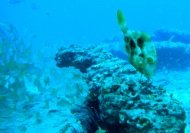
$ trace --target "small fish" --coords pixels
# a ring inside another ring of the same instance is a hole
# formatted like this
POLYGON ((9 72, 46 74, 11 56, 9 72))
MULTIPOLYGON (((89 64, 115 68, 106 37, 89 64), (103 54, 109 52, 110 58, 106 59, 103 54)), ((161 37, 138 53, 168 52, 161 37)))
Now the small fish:
POLYGON ((51 14, 51 13, 47 11, 48 12, 45 12, 46 17, 47 16, 50 16, 51 14))
POLYGON ((5 95, 0 95, 0 101, 2 101, 7 97, 5 95))
POLYGON ((101 129, 101 127, 98 127, 98 130, 94 133, 106 133, 106 130, 101 129))
POLYGON ((60 111, 56 109, 52 109, 48 111, 48 115, 49 114, 59 113, 60 111))
POLYGON ((45 77, 44 80, 45 87, 46 86, 48 86, 50 82, 50 78, 49 77, 45 77))
POLYGON ((39 10, 40 8, 40 6, 35 3, 31 3, 30 6, 32 10, 39 10))
POLYGON ((24 0, 9 0, 8 2, 11 4, 18 4, 24 2, 24 0))

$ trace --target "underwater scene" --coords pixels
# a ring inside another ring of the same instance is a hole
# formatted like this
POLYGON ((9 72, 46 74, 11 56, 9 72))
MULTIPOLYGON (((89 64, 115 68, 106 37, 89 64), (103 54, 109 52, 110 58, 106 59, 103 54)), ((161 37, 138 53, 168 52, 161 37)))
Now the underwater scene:
POLYGON ((190 1, 186 0, 93 0, 0 0, 0 133, 190 133, 190 16, 190 10, 189 9, 190 1))

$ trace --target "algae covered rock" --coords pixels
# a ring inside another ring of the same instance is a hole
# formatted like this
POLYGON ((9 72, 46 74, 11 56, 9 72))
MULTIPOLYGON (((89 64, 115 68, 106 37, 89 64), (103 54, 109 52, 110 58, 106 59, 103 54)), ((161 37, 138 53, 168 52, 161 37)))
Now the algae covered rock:
MULTIPOLYGON (((81 60, 85 59, 87 54, 95 63, 86 68, 85 76, 86 82, 89 87, 89 95, 88 95, 85 103, 88 109, 88 113, 90 117, 87 118, 86 122, 84 122, 84 116, 82 120, 81 120, 83 124, 90 120, 89 124, 85 124, 84 126, 89 133, 98 132, 100 129, 109 133, 140 133, 138 132, 147 133, 166 133, 183 133, 185 129, 186 125, 185 120, 186 117, 185 112, 180 103, 180 102, 175 99, 168 94, 164 88, 155 85, 149 80, 144 76, 137 72, 137 70, 125 61, 114 57, 110 53, 103 50, 96 50, 96 48, 88 48, 86 55, 80 56, 81 60)), ((59 52, 64 53, 64 51, 69 51, 73 54, 78 58, 79 53, 69 47, 70 48, 65 48, 58 52, 57 58, 65 58, 64 55, 60 56, 59 52)), ((78 112, 73 112, 74 115, 81 111, 76 111, 78 112)), ((75 65, 71 62, 70 67, 75 65)), ((60 66, 64 66, 64 61, 63 64, 60 66)))
MULTIPOLYGON (((116 133, 114 132, 123 133, 137 133, 141 132, 145 133, 160 132, 175 132, 177 133, 184 132, 185 126, 184 119, 185 121, 185 113, 183 109, 178 102, 177 102, 168 95, 164 89, 158 86, 155 86, 151 83, 145 78, 141 78, 140 74, 136 72, 130 73, 135 70, 129 65, 123 65, 126 63, 118 61, 110 60, 106 63, 99 64, 99 69, 95 70, 92 66, 88 71, 90 79, 94 79, 88 84, 93 88, 93 86, 101 86, 100 91, 97 97, 99 104, 99 115, 103 122, 103 127, 105 126, 109 133, 116 133), (112 73, 110 76, 103 74, 102 71, 105 73, 112 73), (114 67, 115 62, 118 66, 118 68, 114 67), (96 75, 93 74, 93 71, 96 71, 96 75)), ((96 98, 93 97, 91 100, 96 98)))
POLYGON ((87 69, 93 65, 98 63, 99 62, 103 61, 108 58, 112 57, 112 55, 110 54, 103 54, 106 52, 102 48, 94 46, 93 47, 85 48, 78 47, 77 45, 71 45, 69 48, 63 47, 59 49, 58 53, 57 53, 55 58, 56 62, 56 65, 59 67, 67 67, 72 66, 80 70, 81 72, 86 73, 87 69), (100 54, 101 52, 101 56, 100 54))
POLYGON ((153 43, 152 43, 150 38, 146 33, 133 31, 128 29, 126 25, 124 17, 121 11, 119 9, 117 13, 118 21, 118 22, 124 35, 125 47, 125 49, 128 54, 128 58, 130 63, 139 71, 143 74, 148 77, 151 77, 154 73, 156 66, 157 59, 156 55, 156 51, 153 43))

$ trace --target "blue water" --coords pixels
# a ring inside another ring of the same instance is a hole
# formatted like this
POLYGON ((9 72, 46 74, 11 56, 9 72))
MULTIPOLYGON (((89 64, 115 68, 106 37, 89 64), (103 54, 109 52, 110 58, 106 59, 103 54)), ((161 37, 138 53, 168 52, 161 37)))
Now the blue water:
MULTIPOLYGON (((188 113, 188 128, 185 132, 189 133, 190 113, 189 99, 190 91, 189 79, 190 69, 190 19, 189 0, 158 0, 156 1, 150 0, 60 0, 0 0, 0 83, 0 133, 48 133, 53 133, 58 131, 62 127, 59 127, 60 123, 65 123, 72 114, 70 110, 72 103, 78 104, 84 101, 87 94, 88 88, 82 77, 82 73, 78 70, 73 68, 65 68, 62 70, 56 67, 54 59, 58 48, 72 44, 77 44, 84 48, 93 44, 104 46, 107 49, 115 56, 126 61, 127 57, 123 49, 123 36, 117 22, 117 10, 121 9, 125 16, 127 25, 131 29, 148 33, 154 42, 162 42, 162 46, 156 45, 158 57, 157 72, 154 78, 156 82, 162 81, 167 82, 166 88, 171 92, 179 99, 184 98, 181 102, 188 113), (78 95, 76 88, 80 90, 80 95, 78 95), (79 83, 83 89, 77 88, 79 83), (56 116, 50 114, 55 111, 56 116), (64 116, 64 121, 60 116, 64 116), (48 116, 44 115, 48 112, 48 116), (51 116, 51 120, 47 119, 51 116)), ((75 117, 71 117, 70 122, 77 123, 75 117)))
POLYGON ((127 24, 133 29, 143 30, 147 32, 152 33, 157 29, 161 28, 174 29, 185 31, 189 31, 190 29, 189 25, 190 21, 189 17, 190 13, 188 11, 189 6, 188 0, 175 0, 175 2, 168 0, 161 0, 157 1, 145 0, 140 1, 138 0, 119 0, 121 1, 113 0, 108 1, 104 0, 82 0, 84 1, 76 0, 58 0, 54 1, 32 0, 1 0, 0 9, 1 13, 0 20, 10 23, 16 26, 20 33, 25 34, 31 34, 36 37, 35 39, 42 42, 46 41, 53 43, 75 43, 82 42, 86 43, 93 42, 99 42, 105 39, 115 37, 113 36, 119 35, 120 31, 117 24, 116 17, 116 12, 118 8, 123 9, 125 13, 127 24))

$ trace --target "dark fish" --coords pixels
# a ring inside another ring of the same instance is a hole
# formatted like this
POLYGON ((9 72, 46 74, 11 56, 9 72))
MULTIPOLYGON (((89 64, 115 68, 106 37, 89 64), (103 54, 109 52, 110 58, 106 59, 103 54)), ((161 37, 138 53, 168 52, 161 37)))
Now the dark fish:
POLYGON ((32 10, 36 10, 40 9, 40 6, 35 3, 31 3, 30 6, 32 10))

